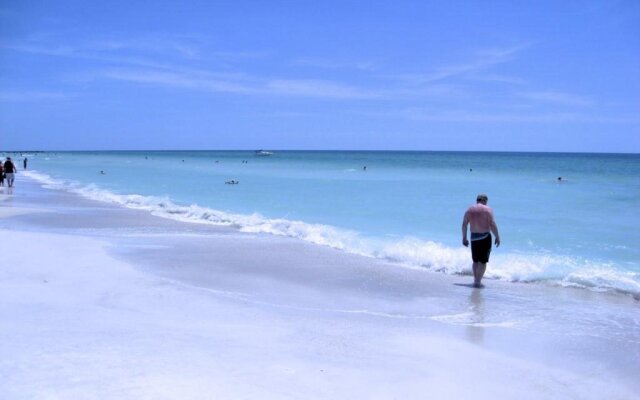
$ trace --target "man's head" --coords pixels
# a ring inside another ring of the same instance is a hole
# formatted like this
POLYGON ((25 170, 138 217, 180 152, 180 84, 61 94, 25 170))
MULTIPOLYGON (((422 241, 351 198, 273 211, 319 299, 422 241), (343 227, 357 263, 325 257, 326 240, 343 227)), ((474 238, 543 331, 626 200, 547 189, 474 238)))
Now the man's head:
POLYGON ((486 205, 488 201, 488 198, 486 194, 479 194, 476 199, 477 203, 480 203, 486 205))

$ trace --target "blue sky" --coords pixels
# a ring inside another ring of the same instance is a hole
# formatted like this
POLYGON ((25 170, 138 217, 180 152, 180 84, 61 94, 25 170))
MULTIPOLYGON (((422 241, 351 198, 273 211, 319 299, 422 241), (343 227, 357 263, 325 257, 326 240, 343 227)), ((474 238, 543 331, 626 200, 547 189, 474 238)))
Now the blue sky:
POLYGON ((321 149, 640 152, 640 1, 241 1, 5 1, 0 2, 0 150, 167 149, 321 149))

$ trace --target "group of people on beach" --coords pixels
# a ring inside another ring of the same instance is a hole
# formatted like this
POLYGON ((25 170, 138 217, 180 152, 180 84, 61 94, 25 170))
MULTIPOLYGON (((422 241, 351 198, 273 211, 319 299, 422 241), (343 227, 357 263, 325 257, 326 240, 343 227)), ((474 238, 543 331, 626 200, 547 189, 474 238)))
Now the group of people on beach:
MULTIPOLYGON (((12 157, 7 157, 4 163, 0 162, 0 186, 4 186, 5 179, 9 188, 12 188, 14 184, 15 174, 17 173, 17 169, 11 158, 12 157)), ((27 159, 25 158, 23 164, 25 170, 27 166, 27 159)))

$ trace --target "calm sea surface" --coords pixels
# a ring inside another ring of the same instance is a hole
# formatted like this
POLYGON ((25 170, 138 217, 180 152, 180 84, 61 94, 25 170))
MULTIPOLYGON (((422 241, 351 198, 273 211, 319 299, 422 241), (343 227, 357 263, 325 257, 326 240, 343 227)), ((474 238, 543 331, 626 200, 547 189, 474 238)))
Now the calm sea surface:
POLYGON ((177 219, 235 226, 244 231, 284 235, 357 253, 450 273, 467 273, 470 269, 470 256, 461 243, 462 214, 480 192, 487 194, 501 232, 503 246, 493 251, 488 276, 511 281, 544 281, 554 285, 586 287, 597 290, 616 290, 640 295, 640 155, 519 153, 417 152, 330 152, 276 151, 270 156, 258 156, 248 151, 146 151, 142 152, 62 152, 29 154, 29 174, 51 187, 70 190, 85 196, 134 208, 142 208, 163 216, 177 219), (225 184, 234 179, 238 184, 225 184))

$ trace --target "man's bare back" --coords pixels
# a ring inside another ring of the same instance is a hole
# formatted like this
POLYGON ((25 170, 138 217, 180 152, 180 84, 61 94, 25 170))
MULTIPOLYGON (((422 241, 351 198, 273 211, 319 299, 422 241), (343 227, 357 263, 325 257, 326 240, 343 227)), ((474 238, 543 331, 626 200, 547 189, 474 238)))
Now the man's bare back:
POLYGON ((491 208, 487 206, 480 203, 477 203, 469 208, 466 213, 466 218, 470 225, 471 232, 480 233, 489 232, 491 228, 491 222, 493 219, 492 212, 491 208))
POLYGON ((492 209, 486 205, 486 200, 482 201, 478 201, 476 204, 469 207, 464 216, 462 227, 463 239, 463 245, 468 247, 467 231, 469 225, 471 233, 483 233, 492 232, 495 236, 495 243, 498 247, 500 243, 500 238, 497 226, 494 219, 492 209))

